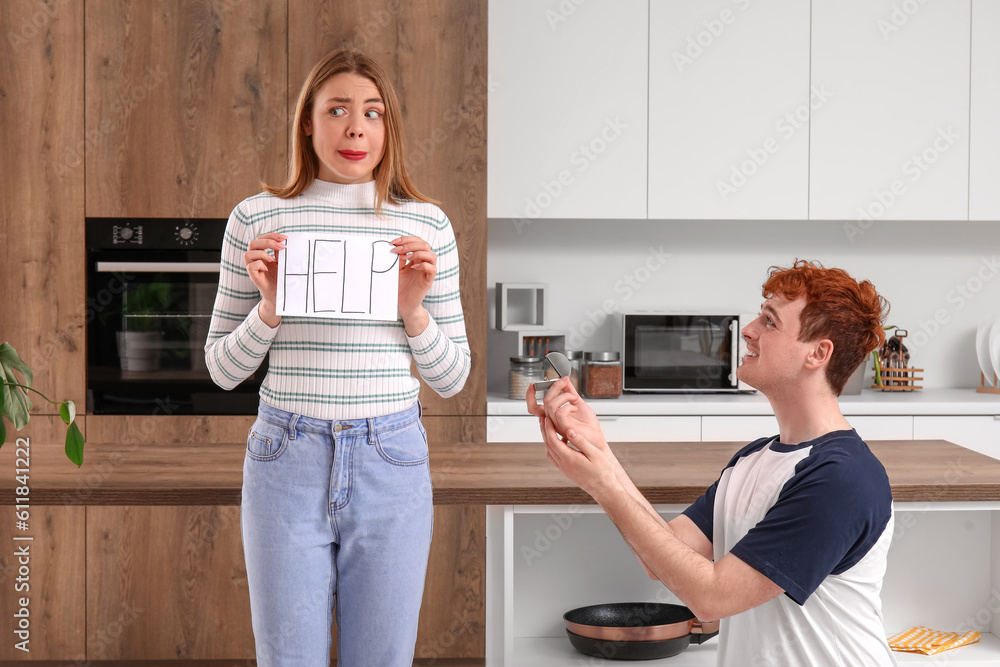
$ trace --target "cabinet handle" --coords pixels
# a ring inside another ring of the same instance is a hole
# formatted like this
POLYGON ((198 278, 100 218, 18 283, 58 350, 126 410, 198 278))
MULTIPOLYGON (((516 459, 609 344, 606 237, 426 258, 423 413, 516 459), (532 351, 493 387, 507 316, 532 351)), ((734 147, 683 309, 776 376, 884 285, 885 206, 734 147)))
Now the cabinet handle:
MULTIPOLYGON (((619 416, 603 415, 598 415, 598 420, 602 422, 606 421, 610 422, 619 420, 619 416)), ((1000 420, 1000 415, 996 417, 1000 420)))

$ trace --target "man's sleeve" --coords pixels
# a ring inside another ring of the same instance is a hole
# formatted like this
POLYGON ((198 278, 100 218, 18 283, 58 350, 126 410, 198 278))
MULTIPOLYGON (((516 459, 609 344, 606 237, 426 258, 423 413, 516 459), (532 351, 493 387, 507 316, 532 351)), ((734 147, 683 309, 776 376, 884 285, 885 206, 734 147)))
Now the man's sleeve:
POLYGON ((800 463, 795 475, 783 487, 776 502, 760 522, 732 548, 731 553, 781 587, 792 600, 802 605, 828 575, 843 573, 859 562, 881 537, 891 516, 891 491, 884 469, 873 455, 859 457, 838 450, 810 456, 800 463))
POLYGON ((710 542, 713 542, 714 508, 716 490, 719 484, 718 480, 710 486, 706 492, 691 505, 683 511, 683 514, 693 521, 698 528, 702 531, 710 542))

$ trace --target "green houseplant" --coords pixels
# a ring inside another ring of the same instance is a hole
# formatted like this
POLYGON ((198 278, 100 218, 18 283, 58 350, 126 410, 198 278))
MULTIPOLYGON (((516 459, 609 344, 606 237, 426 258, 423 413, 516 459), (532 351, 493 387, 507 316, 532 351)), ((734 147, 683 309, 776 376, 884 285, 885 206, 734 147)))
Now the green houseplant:
POLYGON ((34 392, 50 403, 59 405, 60 418, 68 425, 65 444, 65 451, 68 458, 79 467, 83 461, 84 436, 75 422, 76 410, 73 401, 60 402, 51 400, 32 386, 34 378, 30 367, 20 359, 14 348, 6 341, 0 347, 0 379, 2 386, 0 393, 0 447, 6 442, 6 429, 4 418, 11 422, 18 431, 25 427, 29 421, 32 405, 27 391, 34 392), (20 373, 21 378, 20 382, 14 372, 20 373))

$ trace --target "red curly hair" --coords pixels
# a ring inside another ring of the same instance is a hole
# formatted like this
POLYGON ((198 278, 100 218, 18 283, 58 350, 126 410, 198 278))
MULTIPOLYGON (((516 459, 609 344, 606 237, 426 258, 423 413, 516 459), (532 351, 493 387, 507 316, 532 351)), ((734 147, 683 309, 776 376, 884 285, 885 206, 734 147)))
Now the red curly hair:
POLYGON ((833 344, 832 356, 826 370, 827 380, 838 397, 841 393, 848 379, 870 352, 882 346, 885 339, 883 324, 889 310, 889 304, 875 289, 874 285, 866 280, 859 283, 843 270, 836 268, 825 268, 818 262, 796 260, 791 268, 770 267, 769 276, 763 286, 762 293, 766 299, 779 294, 792 301, 804 295, 806 304, 800 315, 801 328, 799 340, 805 342, 829 339, 833 344))

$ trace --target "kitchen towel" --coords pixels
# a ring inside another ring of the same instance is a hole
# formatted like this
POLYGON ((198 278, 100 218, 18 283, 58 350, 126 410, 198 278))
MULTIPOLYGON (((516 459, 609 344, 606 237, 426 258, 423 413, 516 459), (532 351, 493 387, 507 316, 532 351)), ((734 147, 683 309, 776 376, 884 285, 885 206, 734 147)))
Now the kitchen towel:
POLYGON ((888 643, 892 651, 920 653, 926 655, 931 655, 977 642, 981 639, 981 634, 975 630, 960 634, 933 630, 922 626, 917 626, 888 638, 888 643))

